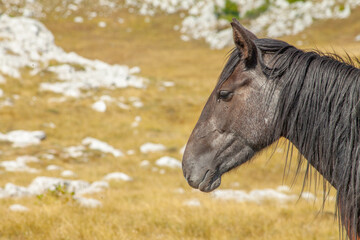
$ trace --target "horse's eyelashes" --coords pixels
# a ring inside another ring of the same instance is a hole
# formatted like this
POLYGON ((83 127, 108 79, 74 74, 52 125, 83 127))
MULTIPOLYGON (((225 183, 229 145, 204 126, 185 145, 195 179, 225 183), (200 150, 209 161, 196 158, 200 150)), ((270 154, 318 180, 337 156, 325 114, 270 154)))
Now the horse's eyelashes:
POLYGON ((233 92, 225 90, 221 90, 220 92, 219 90, 219 94, 218 99, 220 99, 224 101, 228 101, 231 100, 232 96, 233 96, 233 92))

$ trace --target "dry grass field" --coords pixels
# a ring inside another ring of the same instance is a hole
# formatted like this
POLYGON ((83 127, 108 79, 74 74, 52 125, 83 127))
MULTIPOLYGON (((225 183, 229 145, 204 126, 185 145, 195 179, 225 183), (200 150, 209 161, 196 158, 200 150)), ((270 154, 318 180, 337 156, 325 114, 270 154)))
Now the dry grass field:
MULTIPOLYGON (((95 89, 92 95, 59 103, 48 100, 60 96, 54 93, 39 91, 39 83, 52 75, 32 76, 25 70, 20 80, 8 78, 3 88, 5 95, 20 95, 13 106, 0 108, 0 132, 4 133, 18 129, 46 131, 47 138, 38 145, 14 149, 9 142, 0 142, 0 161, 11 160, 23 155, 38 156, 42 161, 28 165, 40 170, 40 174, 0 171, 0 188, 9 182, 25 187, 37 176, 60 177, 60 171, 46 171, 46 165, 54 164, 78 174, 73 178, 91 182, 99 180, 110 172, 124 172, 133 178, 132 182, 111 181, 108 189, 88 196, 102 201, 102 206, 97 208, 85 208, 80 206, 67 191, 49 191, 40 196, 0 199, 0 239, 124 239, 128 240, 153 239, 246 239, 280 240, 291 239, 339 239, 339 231, 335 213, 335 201, 329 199, 322 210, 322 195, 321 186, 314 192, 314 184, 304 190, 317 195, 316 201, 303 199, 282 203, 267 201, 260 203, 226 201, 213 198, 212 195, 192 190, 183 178, 181 169, 166 168, 160 173, 159 168, 154 169, 156 159, 166 155, 181 160, 179 150, 186 142, 226 60, 226 54, 231 49, 212 50, 202 41, 181 42, 179 33, 172 30, 173 26, 180 23, 180 17, 173 15, 158 14, 147 21, 145 17, 120 10, 106 17, 97 17, 81 24, 75 23, 72 18, 58 18, 51 16, 41 20, 54 35, 56 44, 68 52, 72 51, 91 59, 98 59, 111 64, 121 64, 141 67, 141 76, 150 80, 147 89, 128 88, 111 90, 107 89, 95 89), (79 145, 84 138, 89 136, 100 139, 123 151, 135 150, 135 154, 118 157, 98 152, 89 153, 88 161, 63 157, 61 153, 65 147, 79 145), (91 107, 93 96, 109 95, 114 98, 125 97, 138 97, 145 105, 141 108, 122 109, 109 103, 106 113, 95 112, 91 107), (146 142, 161 143, 167 147, 166 151, 146 154, 139 152, 139 147, 146 142), (25 212, 12 212, 8 207, 15 203, 26 206, 29 210, 25 212), (137 128, 130 127, 136 116, 141 116, 142 120, 137 128), (163 81, 173 81, 175 85, 164 90, 161 86, 163 81), (201 206, 189 206, 183 203, 196 198, 201 206), (54 154, 55 160, 47 160, 42 156, 50 151, 54 154), (139 167, 142 160, 150 161, 150 167, 139 167), (96 25, 101 20, 107 23, 107 28, 100 28, 96 25), (119 25, 116 19, 120 16, 126 21, 119 25), (55 129, 47 127, 49 121, 56 125, 55 129)), ((288 178, 283 179, 286 151, 285 143, 280 143, 277 151, 273 146, 259 154, 250 162, 223 177, 221 189, 245 190, 273 188, 283 184, 291 186, 296 165, 294 160, 288 178)), ((305 45, 300 48, 334 49, 340 54, 345 50, 360 58, 360 43, 353 40, 360 31, 360 9, 356 9, 349 19, 317 22, 303 33, 283 39, 296 45, 297 39, 303 39, 305 45)), ((303 176, 301 173, 291 189, 292 194, 300 195, 303 176)))

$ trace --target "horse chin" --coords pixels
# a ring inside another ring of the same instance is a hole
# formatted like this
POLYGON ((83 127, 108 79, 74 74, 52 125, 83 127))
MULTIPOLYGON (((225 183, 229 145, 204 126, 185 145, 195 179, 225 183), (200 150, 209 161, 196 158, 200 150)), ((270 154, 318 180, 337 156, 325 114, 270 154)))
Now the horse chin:
POLYGON ((209 170, 205 175, 203 181, 199 184, 198 189, 203 192, 210 192, 214 190, 220 186, 221 182, 221 175, 217 174, 215 174, 215 177, 212 173, 211 175, 209 170))
POLYGON ((199 188, 200 191, 205 192, 210 192, 214 190, 220 186, 221 182, 221 177, 218 178, 214 181, 208 184, 209 183, 200 183, 199 188))

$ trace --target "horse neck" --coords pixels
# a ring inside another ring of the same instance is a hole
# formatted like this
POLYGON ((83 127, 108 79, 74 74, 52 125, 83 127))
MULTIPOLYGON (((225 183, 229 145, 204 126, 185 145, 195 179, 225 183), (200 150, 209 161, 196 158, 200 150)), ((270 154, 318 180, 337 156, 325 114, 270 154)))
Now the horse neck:
POLYGON ((347 64, 342 63, 335 60, 309 53, 307 60, 304 56, 304 66, 295 67, 287 73, 284 74, 283 87, 279 98, 278 111, 275 123, 277 124, 276 129, 280 129, 280 135, 286 137, 297 147, 300 152, 317 171, 330 183, 338 190, 344 182, 344 178, 355 178, 358 174, 355 170, 358 166, 357 162, 360 158, 359 123, 359 116, 355 110, 360 99, 360 70, 347 64), (295 71, 301 71, 298 75, 295 71))

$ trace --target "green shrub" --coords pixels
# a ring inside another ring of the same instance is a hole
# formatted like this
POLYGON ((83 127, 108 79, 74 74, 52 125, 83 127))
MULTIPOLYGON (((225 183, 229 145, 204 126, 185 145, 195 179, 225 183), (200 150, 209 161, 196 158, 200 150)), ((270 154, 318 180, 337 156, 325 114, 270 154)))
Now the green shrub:
POLYGON ((224 8, 215 8, 215 13, 218 19, 225 19, 229 21, 232 21, 232 18, 239 18, 239 13, 237 4, 233 2, 230 0, 226 0, 224 8))
POLYGON ((269 9, 270 4, 270 0, 266 0, 264 4, 257 8, 252 9, 246 12, 245 16, 243 17, 246 18, 252 19, 256 18, 266 11, 267 11, 268 7, 269 9))
POLYGON ((289 2, 291 4, 297 2, 301 2, 299 1, 303 2, 306 0, 287 0, 287 2, 289 2))

